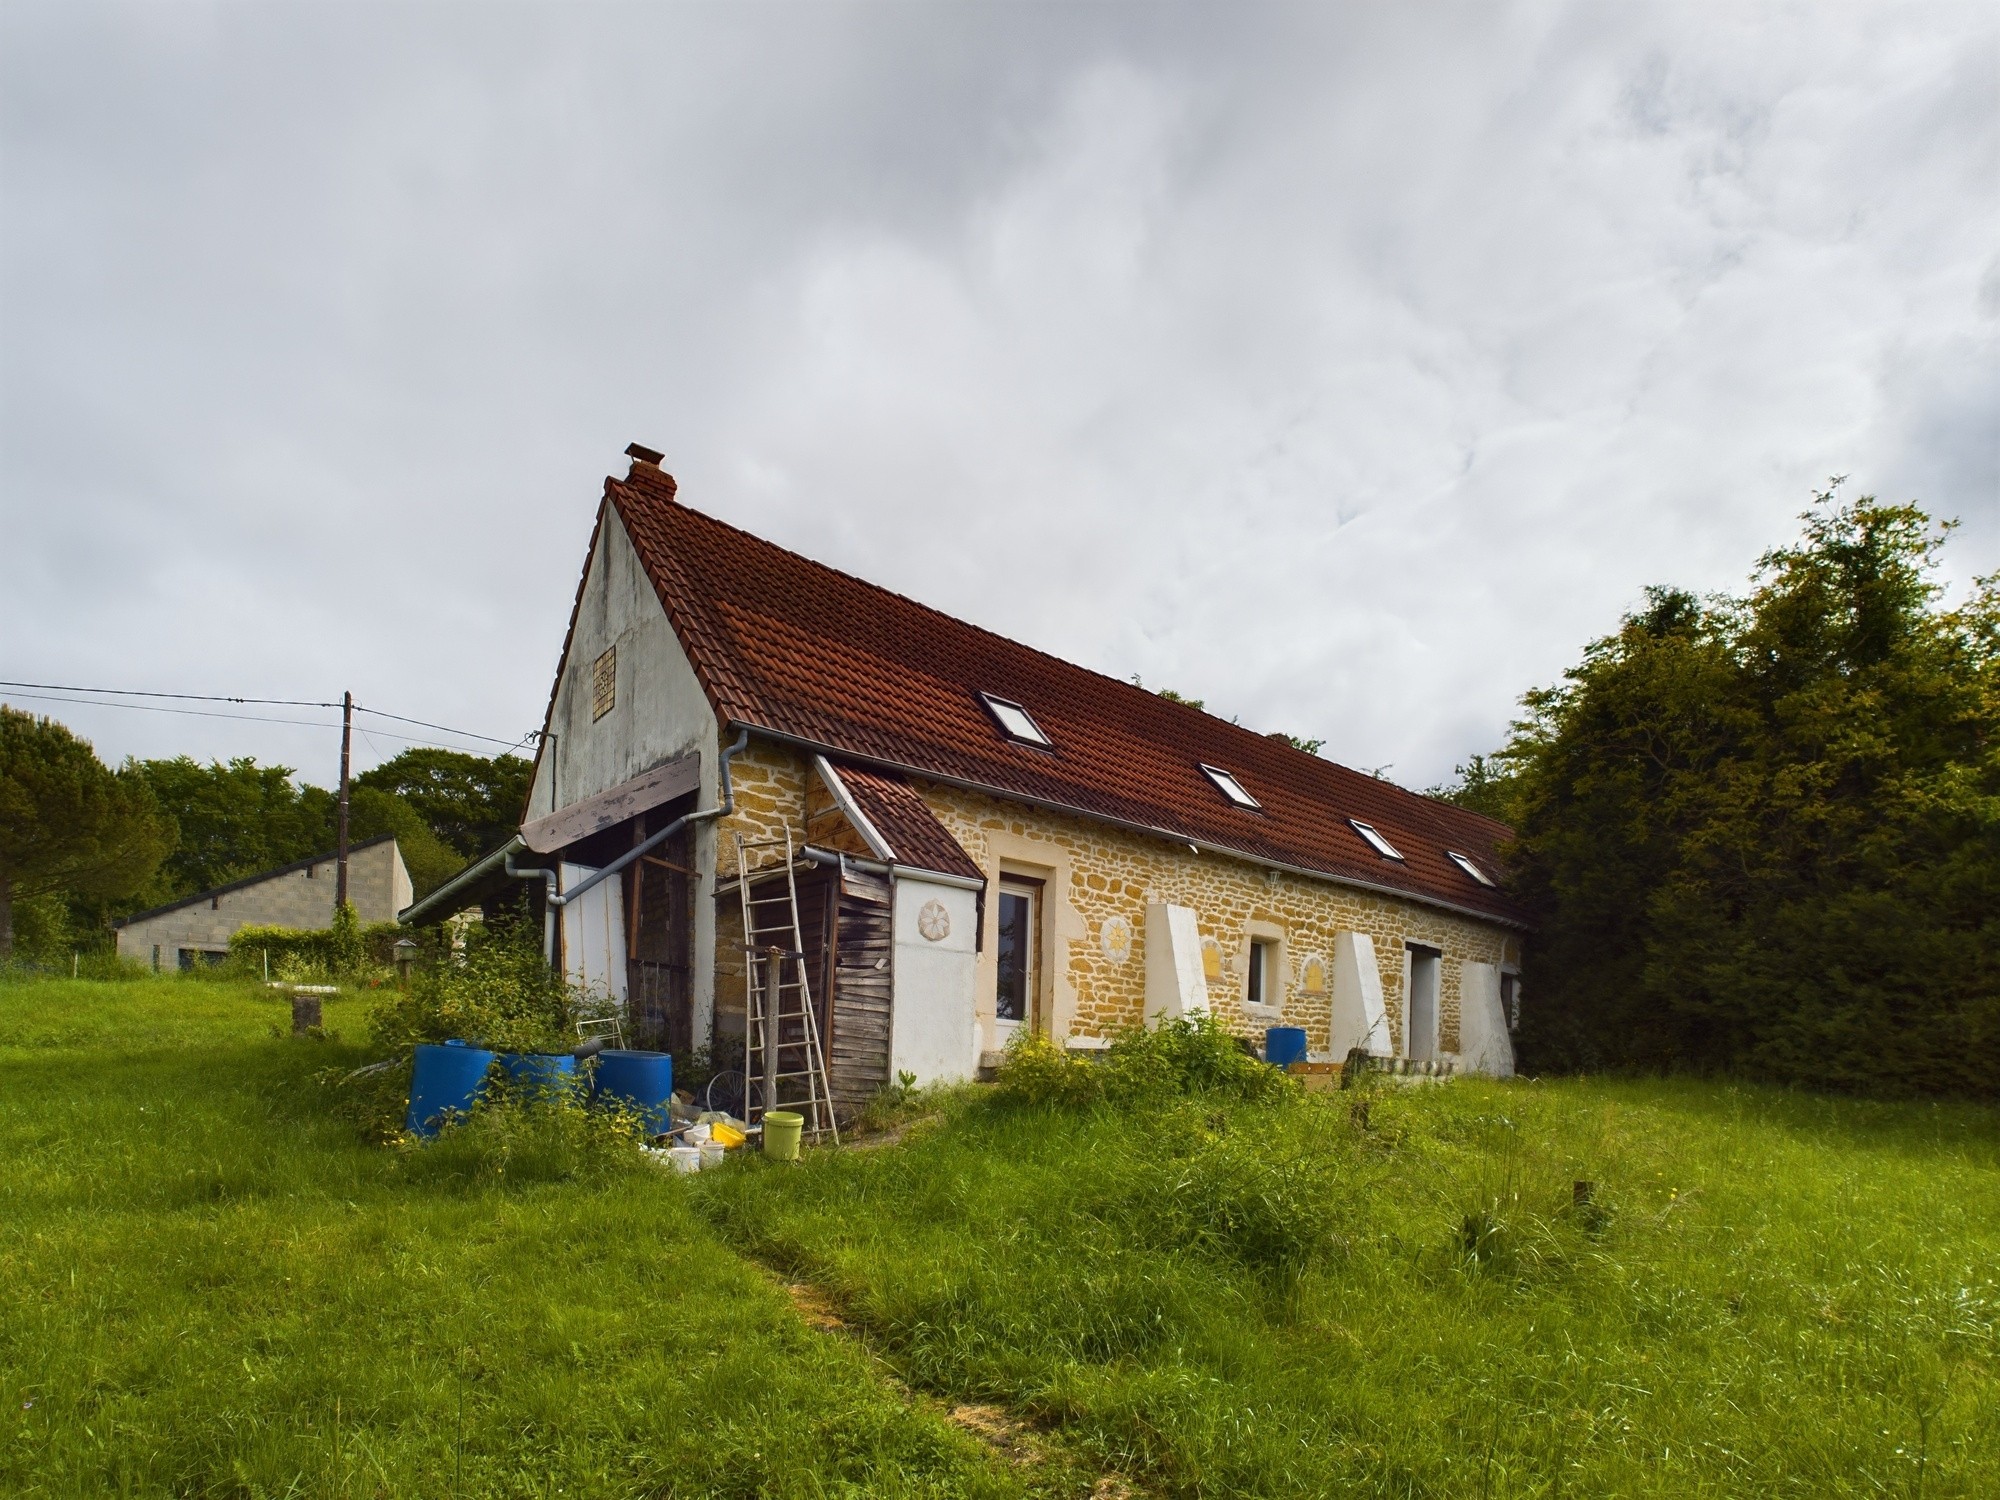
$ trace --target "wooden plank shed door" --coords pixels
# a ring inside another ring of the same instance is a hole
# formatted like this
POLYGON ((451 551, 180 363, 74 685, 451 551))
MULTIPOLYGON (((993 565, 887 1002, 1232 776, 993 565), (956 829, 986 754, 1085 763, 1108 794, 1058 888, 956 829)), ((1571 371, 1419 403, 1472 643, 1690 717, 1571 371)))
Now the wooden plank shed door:
MULTIPOLYGON (((807 977, 812 990, 831 1092, 838 1115, 847 1119, 889 1082, 890 1023, 893 987, 891 886, 888 877, 832 867, 801 868, 795 875, 802 951, 809 955, 807 977)), ((782 895, 782 879, 753 882, 753 895, 782 895)))

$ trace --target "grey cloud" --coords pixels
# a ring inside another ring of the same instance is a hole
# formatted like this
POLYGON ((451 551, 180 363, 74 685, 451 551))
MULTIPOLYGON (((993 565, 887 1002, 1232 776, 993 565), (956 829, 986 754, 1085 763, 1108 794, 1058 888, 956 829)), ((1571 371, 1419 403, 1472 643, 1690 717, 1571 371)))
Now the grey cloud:
MULTIPOLYGON (((510 736, 538 720, 598 486, 632 437, 665 447, 691 504, 1099 669, 1193 692, 1251 724, 1327 736, 1330 753, 1422 785, 1498 737, 1522 688, 1551 679, 1651 581, 1730 587, 1830 475, 1966 517, 1955 578, 1996 566, 1995 20, 1985 7, 834 7, 98 7, 71 4, 0 11, 0 512, 11 579, 0 600, 3 675, 316 697, 348 685, 383 706, 510 736)), ((108 752, 248 749, 325 769, 325 736, 277 726, 77 712, 108 752)))

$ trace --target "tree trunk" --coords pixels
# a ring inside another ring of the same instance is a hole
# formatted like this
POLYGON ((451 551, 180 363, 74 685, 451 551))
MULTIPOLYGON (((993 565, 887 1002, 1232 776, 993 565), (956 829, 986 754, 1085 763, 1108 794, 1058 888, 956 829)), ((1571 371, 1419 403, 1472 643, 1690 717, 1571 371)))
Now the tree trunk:
POLYGON ((0 963, 11 959, 13 950, 12 904, 12 880, 0 875, 0 963))

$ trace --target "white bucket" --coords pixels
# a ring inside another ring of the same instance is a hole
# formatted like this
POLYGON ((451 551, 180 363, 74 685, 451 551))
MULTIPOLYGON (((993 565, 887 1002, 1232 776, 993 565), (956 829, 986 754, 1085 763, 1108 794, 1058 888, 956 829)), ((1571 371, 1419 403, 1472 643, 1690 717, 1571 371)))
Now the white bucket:
POLYGON ((703 1143, 699 1148, 700 1168, 705 1170, 722 1165, 725 1160, 727 1149, 722 1143, 711 1140, 703 1143))
POLYGON ((684 1146, 676 1146, 668 1149, 668 1157, 673 1169, 680 1173, 694 1173, 699 1171, 702 1164, 702 1152, 698 1147, 684 1146))

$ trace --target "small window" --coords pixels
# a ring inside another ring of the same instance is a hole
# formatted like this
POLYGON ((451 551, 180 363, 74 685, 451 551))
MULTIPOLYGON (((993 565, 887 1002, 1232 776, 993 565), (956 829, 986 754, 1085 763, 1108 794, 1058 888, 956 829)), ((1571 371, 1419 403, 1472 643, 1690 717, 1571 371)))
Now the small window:
POLYGON ((605 650, 595 661, 592 668, 592 708, 594 721, 603 718, 615 705, 616 661, 616 649, 614 645, 605 650))
POLYGON ((1277 943, 1273 939, 1252 939, 1249 952, 1247 999, 1250 1004, 1271 1007, 1279 1003, 1276 978, 1278 967, 1277 943))
POLYGON ((1490 888, 1495 886, 1495 882, 1487 876, 1467 855, 1454 851, 1447 851, 1448 858, 1479 884, 1490 888))
POLYGON ((1396 848, 1372 825, 1355 819, 1350 819, 1350 824, 1361 837, 1379 854, 1383 857, 1400 861, 1404 858, 1396 848))
POLYGON ((1240 783, 1232 773, 1217 767, 1203 763, 1200 768, 1229 801, 1237 807, 1252 810, 1261 810, 1261 805, 1240 783))
POLYGON ((1005 734, 1013 740, 1050 748, 1053 744, 1025 708, 1019 704, 990 694, 980 693, 981 699, 1005 734))

